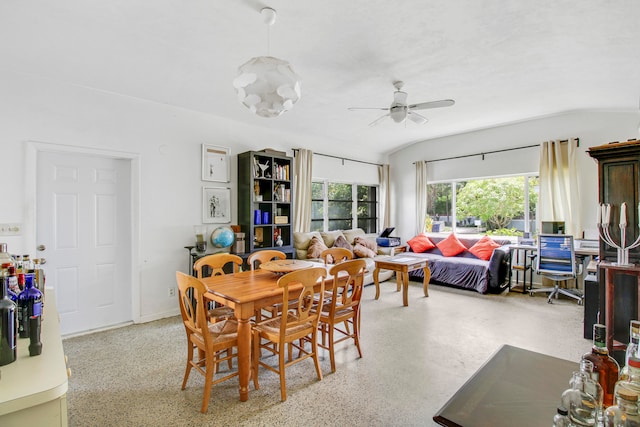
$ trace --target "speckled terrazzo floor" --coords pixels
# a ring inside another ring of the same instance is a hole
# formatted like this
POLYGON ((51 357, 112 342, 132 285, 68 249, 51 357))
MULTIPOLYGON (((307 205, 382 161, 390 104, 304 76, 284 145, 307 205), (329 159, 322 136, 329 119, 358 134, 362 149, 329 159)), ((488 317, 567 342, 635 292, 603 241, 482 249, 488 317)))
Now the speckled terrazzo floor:
POLYGON ((369 426, 415 426, 434 425, 432 417, 460 386, 504 343, 574 361, 591 348, 591 342, 582 338, 582 307, 572 301, 561 299, 550 305, 541 293, 533 297, 516 293, 488 295, 431 285, 429 298, 423 298, 421 283, 411 282, 409 293, 409 307, 402 307, 401 294, 395 292, 395 282, 386 282, 382 287, 380 300, 374 300, 375 287, 369 286, 364 289, 361 341, 364 357, 360 360, 353 345, 347 342, 341 344, 337 354, 337 372, 331 375, 328 354, 322 352, 321 360, 324 378, 318 382, 311 360, 305 361, 287 370, 288 401, 280 402, 278 375, 260 370, 260 390, 250 389, 249 402, 239 402, 236 378, 213 386, 208 415, 199 413, 203 387, 203 377, 192 371, 186 391, 180 390, 186 356, 186 341, 183 327, 178 317, 65 339, 64 346, 73 373, 69 381, 68 408, 70 426, 314 426, 342 425, 369 426))

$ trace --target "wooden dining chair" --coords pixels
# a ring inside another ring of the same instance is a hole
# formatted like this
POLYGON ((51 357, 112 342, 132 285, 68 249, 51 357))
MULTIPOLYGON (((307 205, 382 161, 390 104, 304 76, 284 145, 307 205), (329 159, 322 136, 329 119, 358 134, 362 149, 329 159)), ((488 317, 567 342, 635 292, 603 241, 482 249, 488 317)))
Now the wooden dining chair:
POLYGON ((312 358, 314 362, 318 380, 322 380, 322 374, 318 357, 318 346, 317 339, 319 316, 322 309, 323 299, 318 297, 324 293, 324 280, 327 274, 326 268, 321 267, 308 268, 283 275, 278 281, 278 286, 283 289, 283 309, 280 315, 254 325, 253 330, 253 373, 255 387, 259 388, 258 375, 258 370, 260 366, 278 374, 280 378, 281 400, 285 401, 287 397, 286 391, 285 368, 308 358, 312 358), (278 368, 260 359, 262 349, 277 353, 278 359, 278 368), (291 348, 296 348, 298 352, 298 357, 294 359, 291 348), (295 300, 295 305, 291 309, 289 300, 295 300), (288 358, 285 362, 285 352, 289 350, 288 358), (301 290, 295 285, 303 285, 301 290), (310 348, 304 344, 310 344, 310 348))
POLYGON ((332 267, 328 273, 334 277, 332 295, 328 302, 323 305, 321 312, 319 328, 321 332, 321 342, 319 346, 328 350, 330 354, 331 371, 335 373, 335 344, 350 339, 354 340, 360 359, 362 355, 359 338, 360 330, 360 306, 366 263, 362 258, 343 262, 332 267), (337 340, 335 336, 336 333, 340 334, 337 340))
POLYGON ((321 257, 326 265, 331 264, 338 264, 344 261, 351 260, 353 259, 353 252, 347 248, 337 247, 333 247, 325 250, 321 253, 321 257))
POLYGON ((181 390, 185 389, 192 367, 205 376, 205 381, 201 412, 207 413, 211 390, 213 385, 237 376, 238 372, 230 372, 223 376, 214 380, 217 364, 237 356, 237 351, 232 351, 237 345, 237 322, 233 320, 224 320, 210 324, 206 313, 204 295, 207 290, 205 285, 198 279, 181 272, 176 272, 180 310, 187 337, 187 362, 181 390))
MULTIPOLYGON (((216 253, 199 258, 194 264, 194 269, 196 273, 196 277, 200 279, 205 277, 206 271, 210 271, 209 276, 222 275, 226 274, 224 269, 229 263, 232 274, 238 272, 243 263, 242 258, 236 255, 225 253, 216 253)), ((226 306, 212 307, 208 311, 209 316, 211 321, 230 318, 234 317, 234 310, 226 306)))
POLYGON ((286 258, 286 254, 278 250, 262 250, 251 253, 248 258, 247 263, 249 264, 250 270, 254 270, 258 268, 260 264, 273 260, 278 259, 282 260, 286 258))
MULTIPOLYGON (((256 270, 263 263, 274 260, 282 260, 286 259, 286 254, 278 250, 262 250, 251 253, 247 259, 247 263, 249 264, 250 270, 256 270)), ((268 312, 268 317, 275 317, 278 313, 281 307, 281 303, 273 306, 263 307, 262 310, 258 309, 256 311, 256 321, 260 322, 262 318, 262 311, 268 312)))

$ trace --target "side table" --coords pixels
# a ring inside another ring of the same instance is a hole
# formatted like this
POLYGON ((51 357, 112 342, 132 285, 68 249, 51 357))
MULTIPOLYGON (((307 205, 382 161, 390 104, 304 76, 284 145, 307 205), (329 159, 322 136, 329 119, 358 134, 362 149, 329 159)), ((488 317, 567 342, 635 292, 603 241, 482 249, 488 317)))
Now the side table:
POLYGON ((399 255, 394 257, 378 259, 375 260, 375 269, 373 273, 374 283, 376 287, 376 291, 375 300, 379 299, 380 290, 379 279, 379 270, 383 269, 395 271, 397 279, 397 292, 402 285, 403 291, 403 305, 408 307, 408 286, 409 280, 408 273, 421 268, 424 272, 423 289, 425 297, 428 297, 428 286, 430 279, 430 272, 427 260, 404 255, 399 255))

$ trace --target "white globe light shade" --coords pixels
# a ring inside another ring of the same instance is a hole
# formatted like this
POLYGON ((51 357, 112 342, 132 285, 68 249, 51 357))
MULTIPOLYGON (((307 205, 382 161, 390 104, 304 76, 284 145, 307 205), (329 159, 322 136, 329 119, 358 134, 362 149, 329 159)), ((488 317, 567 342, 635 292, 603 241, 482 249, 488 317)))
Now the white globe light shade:
POLYGON ((234 79, 233 84, 236 89, 239 101, 245 105, 251 111, 259 116, 268 118, 280 116, 284 112, 290 110, 300 98, 301 94, 299 78, 288 62, 270 56, 254 57, 240 66, 238 76, 234 79))

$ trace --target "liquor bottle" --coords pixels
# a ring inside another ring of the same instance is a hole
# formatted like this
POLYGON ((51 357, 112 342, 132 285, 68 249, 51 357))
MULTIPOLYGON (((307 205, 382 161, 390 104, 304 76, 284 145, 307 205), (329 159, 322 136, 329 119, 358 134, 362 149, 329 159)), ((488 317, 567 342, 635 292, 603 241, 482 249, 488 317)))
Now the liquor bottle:
POLYGON ((22 265, 23 271, 24 273, 28 273, 33 271, 34 267, 29 254, 24 254, 22 257, 22 265))
POLYGON ((6 365, 15 361, 17 356, 16 337, 15 329, 16 325, 15 315, 16 311, 15 303, 10 300, 8 296, 8 274, 6 270, 0 271, 0 366, 6 365))
POLYGON ((562 406, 566 408, 571 425, 582 426, 595 426, 598 418, 597 403, 594 397, 587 392, 586 379, 585 375, 581 372, 574 372, 570 384, 570 388, 563 392, 561 398, 562 406))
POLYGON ((553 419, 553 427, 570 427, 571 425, 570 420, 568 416, 568 410, 561 406, 557 408, 557 412, 553 419))
POLYGON ((18 278, 17 278, 15 266, 11 265, 8 267, 8 271, 9 277, 8 276, 9 284, 8 282, 9 290, 17 295, 20 291, 18 284, 18 278))
POLYGON ((40 291, 33 286, 34 277, 33 273, 24 274, 25 278, 25 289, 18 296, 19 320, 19 338, 26 338, 30 337, 30 317, 37 313, 38 318, 41 313, 41 299, 42 295, 40 291))
POLYGON ((7 244, 5 243, 0 243, 0 264, 6 264, 4 263, 14 264, 14 261, 10 254, 7 251, 7 244))
POLYGON ((597 420, 601 423, 605 409, 603 406, 604 392, 602 387, 598 381, 594 378, 595 376, 593 372, 594 366, 592 362, 581 358, 580 365, 580 372, 584 379, 584 390, 594 398, 596 406, 596 412, 597 420))
MULTIPOLYGON (((619 376, 619 381, 626 381, 630 380, 630 372, 629 374, 630 364, 635 366, 631 368, 632 369, 640 367, 640 356, 638 353, 640 341, 640 321, 636 320, 631 320, 630 325, 630 341, 627 347, 625 357, 625 366, 621 368, 619 376)), ((636 376, 640 373, 636 370, 635 372, 636 376)), ((640 378, 636 379, 640 381, 640 378)))
POLYGON ((29 349, 29 355, 32 356, 40 355, 42 351, 42 343, 40 339, 41 333, 42 309, 42 293, 34 286, 31 288, 33 297, 28 299, 29 333, 30 342, 29 349))
POLYGON ((615 385, 618 380, 620 370, 617 361, 609 355, 606 345, 606 329, 605 325, 599 324, 594 324, 593 342, 592 351, 583 355, 583 359, 593 362, 593 374, 602 387, 603 391, 603 406, 607 407, 614 404, 614 395, 615 385))
POLYGON ((638 413, 638 392, 629 387, 623 380, 618 387, 615 396, 616 400, 615 405, 610 406, 605 410, 604 421, 604 427, 623 427, 640 426, 640 416, 638 413))

